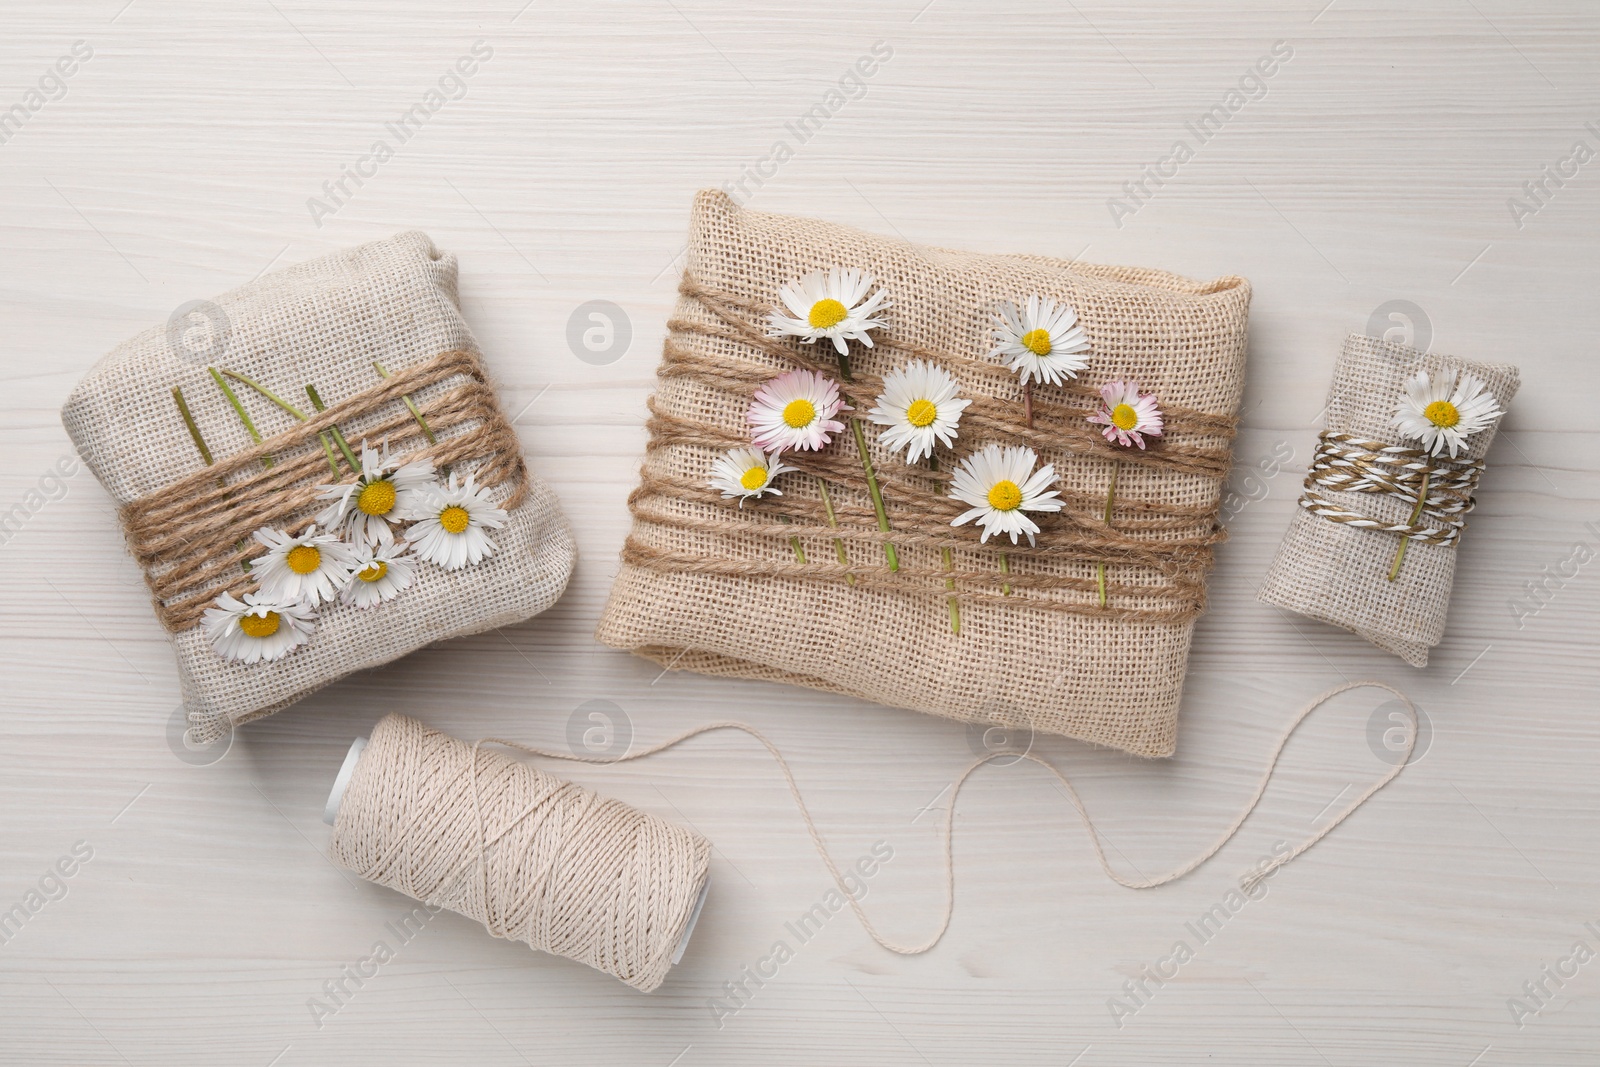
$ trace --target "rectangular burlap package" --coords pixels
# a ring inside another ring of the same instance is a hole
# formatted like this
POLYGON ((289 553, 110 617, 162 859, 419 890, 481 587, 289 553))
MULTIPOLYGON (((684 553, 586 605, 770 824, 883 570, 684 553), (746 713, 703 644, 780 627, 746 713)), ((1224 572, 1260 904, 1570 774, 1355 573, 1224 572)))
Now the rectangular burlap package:
POLYGON ((596 636, 675 669, 796 684, 972 722, 1027 726, 1153 757, 1172 754, 1192 627, 1201 610, 1242 386, 1250 289, 1238 276, 1203 283, 1154 270, 1098 266, 1037 256, 977 254, 920 246, 819 221, 743 210, 721 193, 703 192, 694 204, 686 272, 652 399, 647 454, 630 506, 634 522, 596 636), (941 467, 910 466, 879 442, 877 426, 862 422, 891 532, 881 534, 851 431, 842 432, 824 452, 785 452, 782 494, 737 506, 706 485, 712 459, 751 440, 745 414, 755 389, 784 370, 807 367, 834 377, 859 418, 874 405, 884 373, 913 359, 931 361, 958 378, 967 407, 953 452, 941 448, 941 467), (947 496, 954 462, 989 443, 1030 446, 1059 473, 1064 511, 1039 515, 1038 547, 980 538, 974 526, 950 526, 965 506, 947 496), (847 379, 829 344, 765 337, 766 315, 784 287, 808 272, 835 266, 870 271, 891 301, 871 348, 851 343, 847 379), (1019 379, 990 353, 997 306, 1035 295, 1074 306, 1091 342, 1087 369, 1066 386, 1034 385, 1034 427, 1026 425, 1019 379), (1144 451, 1112 446, 1086 420, 1104 383, 1129 378, 1160 397, 1169 432, 1144 451), (1112 470, 1119 470, 1113 529, 1102 521, 1112 470), (1100 605, 1097 567, 1107 570, 1107 604, 1100 605), (885 541, 898 548, 898 570, 886 565, 885 541))
POLYGON ((1423 370, 1435 381, 1442 372, 1469 373, 1481 380, 1504 412, 1520 384, 1516 366, 1479 363, 1358 335, 1347 337, 1329 391, 1326 420, 1299 505, 1258 596, 1263 601, 1351 631, 1416 667, 1426 666, 1429 652, 1443 637, 1456 564, 1457 546, 1483 462, 1498 428, 1498 420, 1467 439, 1465 449, 1454 458, 1427 456, 1412 442, 1401 441, 1393 423, 1407 381, 1423 370), (1429 474, 1428 510, 1414 517, 1419 484, 1409 486, 1410 497, 1374 490, 1408 476, 1429 474), (1409 531, 1400 570, 1389 580, 1404 528, 1409 531), (1375 470, 1359 492, 1350 479, 1375 470))
POLYGON ((283 269, 223 295, 180 308, 169 324, 149 329, 116 348, 89 371, 65 403, 62 419, 85 461, 119 506, 124 532, 177 654, 185 705, 200 741, 236 724, 275 712, 351 672, 382 664, 432 642, 514 623, 545 610, 562 594, 575 560, 574 538, 551 490, 526 470, 515 432, 506 422, 459 307, 456 258, 436 249, 426 234, 411 232, 283 269), (251 536, 260 527, 304 531, 327 501, 317 499, 317 484, 332 482, 330 428, 337 427, 354 450, 386 443, 395 461, 425 459, 491 487, 490 502, 509 512, 505 526, 491 532, 497 549, 479 564, 454 571, 419 565, 412 587, 372 609, 324 604, 309 642, 276 661, 248 664, 226 660, 211 647, 200 618, 225 590, 239 598, 257 587, 242 564, 265 551, 251 536), (211 374, 212 366, 250 378, 310 416, 303 423, 236 379, 227 379, 263 440, 257 445, 211 374), (206 466, 173 392, 179 389, 215 464, 206 466), (317 415, 304 389, 314 385, 328 409, 317 415))

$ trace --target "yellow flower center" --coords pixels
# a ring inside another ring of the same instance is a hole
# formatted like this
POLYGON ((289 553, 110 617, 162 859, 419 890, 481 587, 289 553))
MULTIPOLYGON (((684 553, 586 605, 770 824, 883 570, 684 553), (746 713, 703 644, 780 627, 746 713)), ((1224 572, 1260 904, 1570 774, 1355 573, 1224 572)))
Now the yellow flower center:
POLYGON ((766 485, 768 479, 767 468, 756 466, 746 470, 741 478, 741 484, 744 489, 752 491, 760 489, 766 485))
POLYGON ((824 329, 832 327, 844 320, 848 314, 848 310, 844 304, 837 300, 829 298, 816 302, 809 313, 808 319, 810 324, 813 328, 824 329))
POLYGON ((1425 417, 1436 426, 1446 428, 1456 426, 1460 420, 1460 414, 1457 408, 1448 401, 1440 400, 1428 404, 1424 410, 1425 417))
POLYGON ((785 423, 792 428, 802 428, 814 421, 817 413, 814 404, 809 400, 802 398, 790 401, 783 410, 782 416, 785 423))
POLYGON ((921 428, 931 425, 936 419, 938 414, 936 404, 926 399, 917 399, 907 407, 907 421, 913 426, 921 428))
POLYGON ((386 561, 376 560, 359 572, 357 577, 364 582, 370 583, 379 581, 386 575, 388 567, 386 561))
POLYGON ((269 611, 260 615, 244 615, 240 617, 239 624, 241 631, 250 637, 259 639, 269 637, 276 633, 280 625, 280 617, 277 612, 269 611))
POLYGON ((286 562, 291 571, 300 575, 310 574, 316 572, 320 566, 321 556, 320 550, 314 546, 302 544, 290 549, 286 556, 286 562))
POLYGON ((365 486, 358 495, 357 504, 360 511, 367 515, 378 516, 386 515, 394 508, 396 501, 396 490, 389 480, 377 480, 365 486))
POLYGON ((451 534, 459 534, 465 531, 470 524, 470 515, 467 510, 459 506, 453 505, 444 509, 439 516, 439 523, 445 531, 451 534))
POLYGON ((1116 405, 1112 410, 1111 415, 1112 423, 1118 428, 1125 431, 1130 430, 1137 426, 1139 419, 1137 411, 1130 405, 1124 403, 1116 405))
POLYGON ((1001 480, 992 487, 988 494, 988 502, 992 508, 1002 511, 1011 511, 1019 507, 1022 501, 1022 494, 1020 488, 1013 482, 1009 480, 1001 480))
POLYGON ((1040 328, 1036 328, 1023 335, 1020 339, 1020 343, 1038 356, 1047 356, 1052 352, 1051 336, 1047 330, 1040 328))

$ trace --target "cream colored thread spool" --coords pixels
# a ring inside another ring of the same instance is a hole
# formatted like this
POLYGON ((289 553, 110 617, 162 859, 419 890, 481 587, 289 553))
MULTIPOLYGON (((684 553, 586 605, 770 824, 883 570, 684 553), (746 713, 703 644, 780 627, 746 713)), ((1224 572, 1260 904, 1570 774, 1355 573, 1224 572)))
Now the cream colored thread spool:
POLYGON ((354 741, 331 791, 324 817, 334 828, 329 850, 334 861, 366 879, 481 922, 492 935, 525 942, 534 948, 585 963, 643 991, 655 990, 681 956, 705 901, 710 845, 698 834, 556 778, 520 760, 445 735, 407 717, 391 714, 376 725, 371 738, 354 741))

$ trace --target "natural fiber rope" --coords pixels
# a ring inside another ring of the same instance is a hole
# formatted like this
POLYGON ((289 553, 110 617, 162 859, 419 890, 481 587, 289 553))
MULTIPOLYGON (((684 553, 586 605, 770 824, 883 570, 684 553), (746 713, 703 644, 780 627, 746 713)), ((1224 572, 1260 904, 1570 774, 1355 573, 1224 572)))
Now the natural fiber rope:
POLYGON ((663 982, 707 875, 710 845, 699 835, 483 747, 488 744, 517 745, 488 738, 473 745, 431 729, 413 719, 392 713, 376 726, 340 806, 330 846, 334 861, 364 878, 480 922, 490 934, 589 965, 645 992, 663 982))
MULTIPOLYGON (((628 503, 635 518, 666 527, 717 534, 819 539, 807 561, 731 559, 717 555, 662 551, 630 535, 623 549, 624 562, 659 572, 836 580, 849 576, 868 587, 949 601, 1002 603, 1139 621, 1180 622, 1194 618, 1204 607, 1204 580, 1214 545, 1226 538, 1213 507, 1184 507, 1118 495, 1113 530, 1098 521, 1104 502, 1080 491, 1062 493, 1069 510, 1038 516, 1043 546, 1004 546, 1011 560, 1052 559, 1149 567, 1170 580, 1163 585, 1108 581, 1106 592, 1135 599, 1102 607, 1095 598, 1063 603, 1044 596, 1009 596, 1003 590, 1097 592, 1100 583, 1086 566, 1082 576, 935 570, 902 567, 898 572, 837 564, 821 546, 833 542, 960 550, 974 547, 948 525, 964 509, 947 496, 951 472, 879 463, 876 469, 892 531, 881 532, 871 511, 840 500, 833 504, 837 526, 827 525, 823 502, 792 494, 761 503, 759 513, 721 518, 660 505, 664 499, 720 506, 726 502, 704 485, 645 467, 628 503), (1092 525, 1076 520, 1072 509, 1095 518, 1092 525), (1130 535, 1160 533, 1160 540, 1130 535)), ((979 442, 996 438, 1219 480, 1227 474, 1237 419, 1175 406, 1163 409, 1169 436, 1138 453, 1113 447, 1083 419, 1093 409, 1036 396, 1030 428, 1019 403, 990 394, 1015 387, 1012 375, 996 364, 880 337, 875 345, 958 370, 966 380, 984 383, 963 414, 964 433, 953 452, 958 459, 971 453, 979 442), (1222 439, 1220 448, 1178 443, 1184 435, 1222 439)), ((758 324, 769 309, 764 305, 703 286, 686 273, 679 289, 717 319, 711 324, 675 317, 668 322, 669 331, 730 340, 770 357, 830 376, 859 416, 876 401, 883 379, 861 371, 844 380, 832 360, 767 336, 758 324)), ((751 397, 773 374, 770 367, 707 356, 669 334, 659 374, 665 379, 684 378, 739 397, 751 397)), ((687 445, 720 451, 748 443, 748 437, 708 421, 666 414, 651 397, 649 452, 687 445)), ((785 462, 808 475, 858 490, 865 485, 859 458, 843 447, 829 451, 785 453, 785 462)), ((1070 400, 1098 401, 1097 391, 1074 383, 1061 391, 1070 400)))
MULTIPOLYGON (((1240 812, 1214 842, 1194 859, 1167 873, 1153 878, 1130 879, 1113 870, 1106 857, 1101 835, 1071 781, 1050 762, 1029 752, 1019 756, 1046 769, 1063 786, 1087 833, 1101 869, 1112 880, 1130 889, 1148 889, 1180 879, 1208 862, 1237 834, 1264 796, 1286 744, 1309 715, 1334 697, 1355 689, 1372 688, 1388 691, 1405 704, 1412 726, 1405 749, 1391 768, 1327 823, 1290 851, 1248 871, 1239 884, 1247 893, 1278 868, 1306 852, 1399 775, 1410 761, 1418 733, 1417 710, 1407 695, 1392 686, 1377 681, 1350 682, 1329 690, 1302 707, 1281 733, 1256 788, 1240 812)), ((654 745, 613 758, 583 756, 494 739, 496 743, 534 755, 575 762, 602 764, 629 762, 663 752, 701 734, 730 729, 746 733, 760 743, 773 758, 783 776, 814 847, 838 889, 869 936, 885 950, 904 955, 925 953, 937 945, 949 928, 953 915, 955 888, 953 833, 956 809, 963 786, 978 768, 996 759, 1017 760, 1015 753, 992 753, 973 760, 954 780, 942 832, 945 899, 940 917, 931 936, 921 943, 903 944, 886 938, 869 918, 848 886, 830 853, 802 795, 790 765, 778 747, 759 730, 741 722, 721 721, 700 725, 654 745)), ((510 887, 521 893, 531 891, 519 885, 510 887)), ((452 811, 464 806, 458 797, 452 811)), ((412 808, 425 807, 414 800, 412 808)), ((462 854, 459 845, 451 855, 462 854)), ((340 823, 346 818, 341 808, 340 823)))
POLYGON ((130 550, 143 569, 158 618, 171 633, 190 628, 223 590, 238 596, 256 585, 239 563, 262 552, 250 535, 262 527, 281 527, 294 534, 304 530, 321 507, 317 486, 328 482, 327 462, 317 435, 336 425, 347 428, 389 407, 378 422, 360 431, 371 441, 389 440, 392 454, 403 462, 430 458, 438 467, 471 462, 479 485, 511 484, 510 494, 500 506, 512 510, 527 496, 526 471, 518 438, 504 417, 480 360, 471 352, 456 350, 403 370, 274 436, 238 452, 122 507, 121 519, 130 550), (428 443, 402 398, 455 378, 463 383, 417 404, 436 437, 437 443, 428 443), (269 455, 275 465, 263 469, 261 459, 269 455))
POLYGON ((1331 521, 1398 534, 1409 539, 1432 544, 1455 545, 1465 525, 1465 516, 1474 506, 1473 493, 1485 465, 1478 461, 1460 463, 1436 459, 1423 450, 1361 439, 1350 434, 1325 431, 1320 435, 1299 505, 1331 521), (1426 485, 1426 499, 1416 522, 1385 522, 1335 503, 1316 491, 1316 486, 1346 492, 1384 494, 1415 507, 1426 485), (1436 521, 1438 525, 1423 523, 1424 517, 1436 521))

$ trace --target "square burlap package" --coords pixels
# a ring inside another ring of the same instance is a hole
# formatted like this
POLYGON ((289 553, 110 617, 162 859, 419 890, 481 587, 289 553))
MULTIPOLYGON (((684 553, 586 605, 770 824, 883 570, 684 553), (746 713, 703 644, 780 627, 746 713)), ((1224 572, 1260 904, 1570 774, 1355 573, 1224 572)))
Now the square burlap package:
MULTIPOLYGON (((1459 541, 1445 544, 1409 539, 1398 575, 1388 580, 1401 536, 1373 526, 1337 521, 1306 506, 1321 498, 1332 513, 1372 520, 1384 525, 1409 523, 1416 504, 1390 494, 1344 491, 1316 481, 1314 465, 1298 508, 1258 595, 1260 600, 1351 631, 1416 667, 1427 666, 1429 650, 1442 640, 1453 582, 1459 541)), ((1468 372, 1480 379, 1505 411, 1520 384, 1517 367, 1506 364, 1484 364, 1359 335, 1349 335, 1336 365, 1328 399, 1324 444, 1333 433, 1388 446, 1416 447, 1416 442, 1402 442, 1392 422, 1409 379, 1424 370, 1435 378, 1443 371, 1468 372)), ((1468 439, 1466 448, 1447 466, 1463 468, 1482 463, 1500 425, 1498 420, 1468 439)), ((1440 528, 1424 518, 1421 527, 1440 528)), ((1470 509, 1470 491, 1461 496, 1470 509)))
POLYGON ((196 316, 147 330, 114 349, 82 378, 63 407, 63 420, 82 457, 119 506, 125 533, 177 655, 185 704, 199 738, 281 709, 345 675, 384 663, 432 642, 514 623, 545 610, 561 595, 576 559, 572 533, 552 492, 525 468, 514 431, 505 422, 458 303, 456 258, 437 250, 426 235, 414 231, 296 265, 194 306, 196 316), (334 480, 321 440, 336 425, 355 449, 387 443, 395 459, 424 458, 492 486, 492 503, 510 511, 505 527, 491 532, 498 549, 480 564, 455 571, 418 565, 413 586, 377 607, 322 606, 310 642, 277 661, 249 664, 227 661, 214 651, 198 621, 223 589, 240 596, 256 588, 241 562, 265 551, 250 535, 261 524, 302 531, 322 507, 314 487, 334 480), (207 368, 232 370, 259 383, 312 416, 303 423, 235 380, 232 386, 264 441, 256 445, 207 368), (172 394, 179 388, 216 465, 206 467, 172 394), (312 412, 304 386, 314 385, 329 408, 320 417, 312 412), (429 426, 430 440, 406 403, 407 396, 429 426), (209 331, 187 329, 202 316, 209 331))
POLYGON ((1235 276, 1204 283, 1153 270, 1097 266, 1043 257, 979 254, 918 246, 834 224, 741 209, 719 192, 703 192, 694 205, 685 276, 651 404, 650 439, 638 489, 629 497, 634 523, 596 636, 675 669, 791 683, 972 722, 1027 726, 1149 756, 1171 755, 1194 619, 1201 609, 1243 378, 1249 285, 1235 276), (859 417, 873 406, 884 372, 917 358, 935 362, 957 377, 968 406, 954 450, 939 448, 939 469, 911 465, 878 443, 878 426, 862 423, 882 487, 891 533, 880 534, 850 430, 821 453, 785 452, 801 473, 782 476, 782 494, 737 506, 706 486, 710 464, 723 450, 749 443, 746 409, 759 384, 797 365, 844 377, 829 344, 764 338, 766 315, 783 286, 813 270, 838 266, 869 271, 892 301, 872 348, 850 344, 851 378, 839 384, 859 417), (1064 512, 1039 515, 1038 548, 994 540, 980 546, 977 529, 949 525, 965 506, 948 498, 949 472, 958 460, 990 442, 1031 445, 1059 473, 1064 512), (1019 379, 989 354, 997 304, 1037 295, 1075 306, 1092 344, 1088 369, 1068 386, 1035 385, 1033 429, 1025 426, 1019 379), (1107 381, 1130 378, 1160 396, 1170 432, 1146 452, 1111 447, 1085 420, 1107 381), (1111 473, 1120 459, 1114 531, 1101 521, 1111 473), (1106 564, 1108 603, 1099 604, 1097 566, 1106 564), (898 548, 898 571, 886 565, 885 540, 898 548), (817 483, 827 485, 833 525, 817 483))

